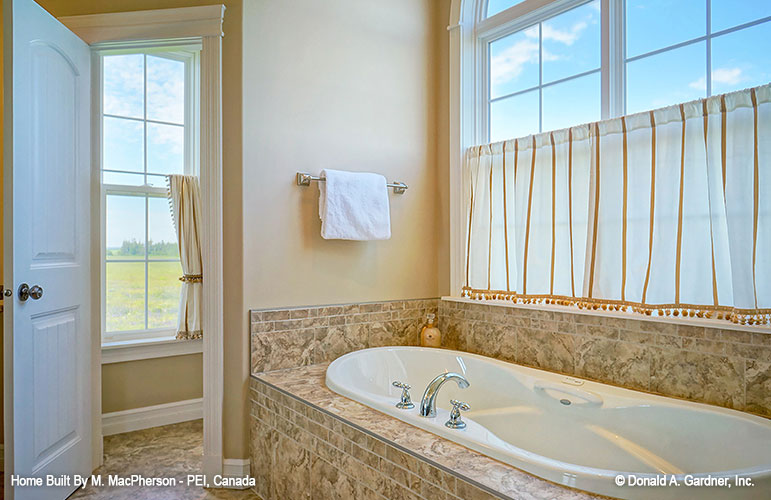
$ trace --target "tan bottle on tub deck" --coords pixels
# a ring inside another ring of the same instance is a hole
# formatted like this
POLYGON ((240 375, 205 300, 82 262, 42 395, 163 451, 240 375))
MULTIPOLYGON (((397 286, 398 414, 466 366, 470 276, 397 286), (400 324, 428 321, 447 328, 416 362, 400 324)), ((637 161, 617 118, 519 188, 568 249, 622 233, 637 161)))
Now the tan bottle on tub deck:
POLYGON ((435 314, 427 314, 427 324, 422 328, 420 336, 421 346, 426 347, 441 347, 441 332, 434 324, 435 318, 435 314))

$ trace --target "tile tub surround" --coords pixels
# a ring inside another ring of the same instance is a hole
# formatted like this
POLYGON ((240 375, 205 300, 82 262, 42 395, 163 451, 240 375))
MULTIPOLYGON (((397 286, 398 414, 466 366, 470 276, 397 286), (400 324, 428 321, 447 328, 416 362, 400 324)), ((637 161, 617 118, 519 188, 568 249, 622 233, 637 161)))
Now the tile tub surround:
POLYGON ((327 363, 253 375, 250 380, 250 444, 252 475, 256 480, 255 492, 264 500, 298 499, 487 500, 498 498, 588 500, 604 497, 560 486, 519 470, 334 393, 326 387, 324 381, 327 363))
POLYGON ((338 305, 331 305, 250 311, 251 337, 251 372, 255 373, 328 362, 346 353, 365 348, 393 345, 419 345, 419 330, 425 322, 426 313, 437 313, 438 299, 417 299, 338 305))
POLYGON ((771 417, 771 334, 758 328, 742 330, 670 323, 662 321, 571 313, 558 310, 545 310, 444 299, 439 302, 439 327, 443 333, 443 347, 465 351, 546 370, 563 373, 632 389, 726 407, 771 417))

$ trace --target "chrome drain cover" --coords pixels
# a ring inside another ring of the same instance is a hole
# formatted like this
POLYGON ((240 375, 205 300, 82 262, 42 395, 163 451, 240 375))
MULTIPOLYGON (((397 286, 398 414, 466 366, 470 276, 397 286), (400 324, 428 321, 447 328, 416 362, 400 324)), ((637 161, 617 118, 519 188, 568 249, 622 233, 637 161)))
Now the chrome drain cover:
POLYGON ((560 402, 562 404, 568 406, 566 405, 571 405, 571 401, 567 399, 561 399, 560 402))

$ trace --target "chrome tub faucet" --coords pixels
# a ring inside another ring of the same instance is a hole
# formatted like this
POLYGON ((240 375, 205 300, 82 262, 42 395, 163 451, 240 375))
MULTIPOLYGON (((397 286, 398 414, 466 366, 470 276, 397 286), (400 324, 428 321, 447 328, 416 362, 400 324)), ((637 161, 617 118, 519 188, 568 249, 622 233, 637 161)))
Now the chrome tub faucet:
POLYGON ((453 399, 449 401, 453 408, 450 414, 449 420, 445 422, 445 426, 452 429, 463 429, 466 427, 466 423, 462 419, 461 415, 461 411, 467 411, 472 408, 466 403, 458 400, 453 399))
POLYGON ((395 381, 391 383, 394 387, 402 389, 402 392, 400 398, 400 402, 395 404, 396 407, 400 409, 407 410, 414 408, 414 403, 412 403, 410 395, 409 390, 411 386, 405 383, 399 381, 395 381))
POLYGON ((452 380, 456 382, 458 386, 462 389, 468 388, 470 384, 466 378, 460 374, 452 372, 448 372, 438 376, 430 382, 425 391, 422 398, 420 408, 420 416, 427 417, 436 417, 436 397, 440 389, 445 382, 452 380))

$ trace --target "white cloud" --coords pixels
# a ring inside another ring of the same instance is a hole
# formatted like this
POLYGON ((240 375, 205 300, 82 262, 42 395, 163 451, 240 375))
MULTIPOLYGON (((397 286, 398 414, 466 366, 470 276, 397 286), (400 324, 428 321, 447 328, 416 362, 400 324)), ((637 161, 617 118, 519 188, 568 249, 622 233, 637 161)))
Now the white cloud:
MULTIPOLYGON (((525 37, 491 58, 491 81, 493 85, 501 85, 516 79, 520 76, 526 64, 531 63, 537 64, 539 48, 538 39, 538 27, 533 27, 524 31, 525 37)), ((588 27, 588 22, 580 21, 573 24, 569 30, 561 30, 546 24, 542 25, 542 40, 550 40, 570 46, 578 40, 584 30, 588 27)), ((551 52, 544 48, 541 53, 543 61, 554 61, 559 60, 560 56, 551 52)))
POLYGON ((148 93, 148 118, 177 123, 182 123, 184 118, 184 62, 171 60, 153 56, 148 56, 147 65, 148 73, 147 77, 148 93))
POLYGON ((559 42, 564 44, 570 46, 580 37, 582 32, 589 26, 585 21, 580 21, 573 24, 569 30, 560 30, 548 24, 544 24, 542 27, 542 36, 544 40, 549 40, 559 42))
MULTIPOLYGON (((142 118, 144 111, 144 63, 142 54, 110 56, 104 58, 104 113, 137 118, 142 118)), ((148 118, 177 123, 182 123, 184 116, 184 62, 148 55, 147 67, 148 118)))
POLYGON ((740 82, 744 79, 741 68, 718 68, 712 72, 712 78, 714 82, 732 85, 734 85, 740 82))
POLYGON ((529 63, 533 63, 537 64, 539 47, 537 40, 531 40, 527 31, 528 38, 518 41, 491 59, 491 81, 493 85, 498 85, 506 83, 519 77, 523 70, 525 65, 529 63))
POLYGON ((695 89, 695 90, 706 91, 706 79, 705 77, 701 77, 689 83, 689 87, 695 89))
MULTIPOLYGON (((742 71, 740 68, 733 67, 735 68, 719 68, 712 71, 712 79, 713 83, 728 85, 736 85, 745 79, 742 71)), ((690 88, 702 91, 706 91, 706 77, 701 77, 688 84, 690 88)))
POLYGON ((160 146, 161 150, 165 150, 172 155, 182 155, 184 150, 184 132, 182 127, 160 124, 148 124, 148 149, 152 148, 155 146, 160 146))
POLYGON ((104 58, 104 113, 141 118, 143 106, 143 66, 142 55, 120 55, 118 56, 108 56, 104 58))

